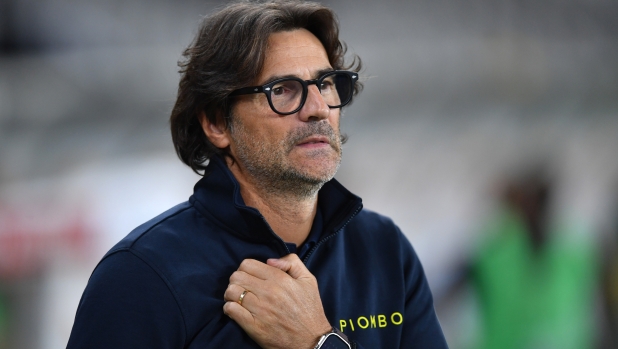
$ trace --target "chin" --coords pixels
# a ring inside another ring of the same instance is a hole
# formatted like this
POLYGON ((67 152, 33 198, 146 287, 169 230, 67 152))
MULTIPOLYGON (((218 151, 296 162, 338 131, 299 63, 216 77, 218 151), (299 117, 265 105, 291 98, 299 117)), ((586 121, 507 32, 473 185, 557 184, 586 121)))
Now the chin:
POLYGON ((325 183, 332 179, 335 175, 339 167, 340 162, 339 159, 329 159, 327 160, 309 161, 301 166, 300 165, 299 172, 304 173, 307 178, 312 178, 317 182, 321 182, 325 183))

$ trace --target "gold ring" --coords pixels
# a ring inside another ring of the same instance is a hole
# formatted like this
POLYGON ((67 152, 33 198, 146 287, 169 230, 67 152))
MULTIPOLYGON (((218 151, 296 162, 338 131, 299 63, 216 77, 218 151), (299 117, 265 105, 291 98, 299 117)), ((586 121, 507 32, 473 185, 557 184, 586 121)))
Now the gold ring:
POLYGON ((249 291, 248 290, 244 290, 240 296, 238 302, 242 307, 242 303, 244 299, 244 298, 249 291))

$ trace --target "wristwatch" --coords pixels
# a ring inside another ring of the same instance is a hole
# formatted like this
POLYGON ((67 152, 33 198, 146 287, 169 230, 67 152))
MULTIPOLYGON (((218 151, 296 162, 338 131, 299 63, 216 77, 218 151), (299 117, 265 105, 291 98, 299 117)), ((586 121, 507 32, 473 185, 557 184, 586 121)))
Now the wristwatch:
POLYGON ((337 329, 333 327, 331 331, 323 335, 320 339, 318 343, 313 349, 352 349, 349 341, 346 335, 342 333, 337 329))

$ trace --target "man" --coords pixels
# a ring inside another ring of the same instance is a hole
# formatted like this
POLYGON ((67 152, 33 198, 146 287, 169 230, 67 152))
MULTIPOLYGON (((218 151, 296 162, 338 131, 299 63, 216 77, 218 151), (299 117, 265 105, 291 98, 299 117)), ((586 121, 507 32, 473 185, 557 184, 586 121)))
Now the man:
POLYGON ((243 2, 229 6, 205 20, 194 42, 185 52, 178 98, 171 117, 173 141, 180 158, 196 171, 205 171, 189 201, 168 211, 137 228, 106 254, 91 276, 79 306, 68 348, 424 348, 446 348, 422 267, 406 238, 389 219, 362 209, 361 201, 333 179, 341 159, 340 111, 360 89, 357 72, 361 62, 349 67, 344 66, 345 49, 338 37, 338 28, 333 11, 318 4, 287 1, 270 3, 243 2))

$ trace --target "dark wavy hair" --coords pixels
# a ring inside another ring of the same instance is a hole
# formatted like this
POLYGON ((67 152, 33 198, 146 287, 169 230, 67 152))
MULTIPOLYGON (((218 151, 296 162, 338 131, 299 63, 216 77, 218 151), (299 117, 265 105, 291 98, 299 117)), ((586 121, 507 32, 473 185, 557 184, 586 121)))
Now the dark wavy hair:
MULTIPOLYGON (((358 72, 361 68, 361 60, 355 54, 351 63, 347 66, 344 61, 346 46, 339 38, 339 29, 336 15, 332 10, 317 3, 286 0, 267 2, 245 1, 229 5, 214 14, 204 18, 194 40, 183 53, 184 60, 179 61, 181 77, 179 84, 177 99, 172 111, 170 119, 172 138, 176 152, 181 160, 198 174, 206 168, 205 162, 215 154, 228 155, 229 149, 219 149, 208 140, 201 126, 200 119, 203 111, 210 122, 215 123, 222 117, 226 129, 230 124, 232 101, 229 95, 233 90, 252 85, 262 69, 269 37, 272 33, 302 28, 306 29, 315 35, 325 48, 329 61, 333 68, 351 70, 358 72)), ((358 94, 362 88, 362 83, 356 83, 354 95, 358 94)))

